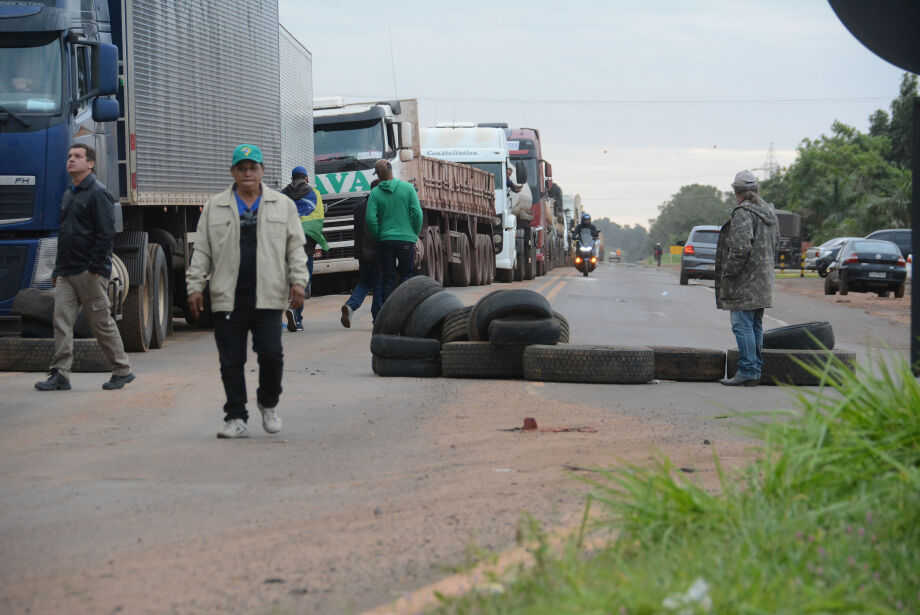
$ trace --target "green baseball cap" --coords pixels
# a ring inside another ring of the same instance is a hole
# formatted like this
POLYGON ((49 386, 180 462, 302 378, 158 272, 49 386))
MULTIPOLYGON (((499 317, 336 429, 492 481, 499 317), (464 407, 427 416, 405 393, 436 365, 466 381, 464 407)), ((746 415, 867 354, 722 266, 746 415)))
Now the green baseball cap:
POLYGON ((259 147, 251 144, 241 144, 236 147, 233 153, 232 162, 232 167, 244 160, 251 160, 260 164, 264 163, 262 153, 259 147))

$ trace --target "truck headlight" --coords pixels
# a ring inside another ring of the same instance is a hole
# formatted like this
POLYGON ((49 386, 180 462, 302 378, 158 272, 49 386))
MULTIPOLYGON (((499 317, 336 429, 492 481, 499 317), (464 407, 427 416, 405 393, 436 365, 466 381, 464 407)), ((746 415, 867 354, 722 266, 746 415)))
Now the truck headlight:
POLYGON ((58 241, 57 237, 40 239, 30 286, 32 288, 48 290, 54 289, 51 283, 51 275, 54 269, 56 262, 56 257, 58 246, 58 241))

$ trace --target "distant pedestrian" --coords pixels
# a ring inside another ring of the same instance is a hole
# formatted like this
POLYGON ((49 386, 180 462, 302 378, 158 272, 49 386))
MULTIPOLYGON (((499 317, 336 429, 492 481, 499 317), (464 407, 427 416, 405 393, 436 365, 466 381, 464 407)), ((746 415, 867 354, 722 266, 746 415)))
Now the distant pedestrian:
POLYGON ((73 327, 81 307, 101 348, 113 367, 112 377, 101 386, 106 390, 120 389, 135 379, 118 330, 110 312, 111 304, 107 293, 112 266, 111 261, 115 231, 115 199, 95 176, 96 151, 88 145, 76 143, 68 151, 67 167, 72 183, 62 196, 56 263, 50 279, 55 289, 53 324, 55 348, 48 379, 35 384, 35 388, 42 391, 71 390, 70 377, 73 359, 73 327))
POLYGON ((656 244, 653 250, 654 256, 658 266, 660 269, 663 251, 660 243, 656 243, 656 244))
POLYGON ((369 232, 378 242, 378 252, 382 275, 382 303, 386 300, 395 287, 397 273, 403 281, 413 276, 415 245, 421 228, 423 215, 415 187, 409 183, 393 178, 391 162, 381 158, 375 164, 375 173, 381 181, 379 185, 371 191, 367 204, 366 221, 369 232))
POLYGON ((256 145, 243 144, 234 149, 230 171, 235 183, 208 201, 201 214, 191 263, 187 273, 188 303, 193 318, 202 311, 205 281, 210 279, 210 295, 221 375, 226 397, 224 427, 218 434, 219 439, 248 437, 247 397, 244 368, 247 356, 247 338, 250 331, 259 366, 259 385, 256 396, 265 432, 279 432, 282 424, 276 409, 281 393, 283 362, 280 321, 282 311, 289 306, 296 308, 302 305, 308 278, 303 249, 305 239, 297 209, 292 200, 263 184, 264 167, 262 153, 256 145))
MULTIPOLYGON (((305 167, 297 166, 292 171, 292 181, 281 191, 295 202, 300 218, 306 241, 305 246, 307 268, 309 275, 305 296, 310 297, 310 287, 312 283, 314 254, 317 244, 324 250, 329 250, 328 245, 323 234, 324 214, 324 206, 321 195, 308 183, 309 177, 305 167)), ((303 306, 295 309, 290 307, 286 312, 288 331, 303 331, 303 306)))
POLYGON ((726 386, 758 386, 762 372, 762 350, 763 342, 762 321, 764 309, 773 305, 774 256, 778 243, 778 222, 773 205, 764 201, 758 194, 759 186, 753 174, 746 170, 736 175, 732 185, 738 206, 733 210, 730 219, 721 227, 715 259, 715 292, 717 308, 731 311, 731 324, 739 349, 737 371, 733 378, 719 381, 726 386))
MULTIPOLYGON (((375 238, 370 234, 366 224, 366 216, 367 200, 356 206, 354 213, 354 257, 358 259, 359 269, 359 281, 349 298, 341 309, 341 322, 344 327, 350 328, 352 314, 361 307, 369 292, 373 294, 371 308, 372 322, 375 321, 382 304, 381 296, 382 280, 378 258, 377 245, 375 238)), ((371 183, 371 190, 382 181, 378 178, 371 183)))

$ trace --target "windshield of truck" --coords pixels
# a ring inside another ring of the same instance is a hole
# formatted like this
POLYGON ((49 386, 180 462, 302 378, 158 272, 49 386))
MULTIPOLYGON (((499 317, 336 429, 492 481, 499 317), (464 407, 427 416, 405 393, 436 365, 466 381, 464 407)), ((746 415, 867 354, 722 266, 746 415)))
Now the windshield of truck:
POLYGON ((489 172, 489 173, 493 174, 495 181, 495 190, 504 190, 505 186, 505 175, 501 163, 465 162, 466 165, 489 172))
POLYGON ((12 35, 0 36, 0 106, 13 113, 28 114, 55 114, 60 112, 62 101, 62 54, 60 42, 55 34, 38 37, 27 37, 12 35))
POLYGON ((371 163, 364 168, 371 168, 377 159, 383 158, 384 150, 383 133, 379 119, 361 122, 352 122, 333 124, 314 124, 314 135, 315 161, 318 166, 323 162, 327 165, 342 161, 367 161, 371 163))

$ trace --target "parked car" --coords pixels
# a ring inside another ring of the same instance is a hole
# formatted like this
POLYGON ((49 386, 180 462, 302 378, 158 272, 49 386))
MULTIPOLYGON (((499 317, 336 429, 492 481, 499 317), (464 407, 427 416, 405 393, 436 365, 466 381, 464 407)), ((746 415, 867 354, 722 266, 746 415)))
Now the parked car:
POLYGON ((690 278, 705 279, 715 279, 715 255, 721 226, 711 225, 699 225, 692 228, 687 240, 683 243, 683 250, 681 259, 680 284, 687 285, 690 278))
POLYGON ((805 269, 813 270, 816 269, 815 263, 816 259, 829 253, 831 249, 840 245, 849 238, 845 237, 836 237, 825 242, 819 245, 814 245, 808 248, 805 253, 804 265, 805 269))
POLYGON ((875 292, 881 297, 888 297, 892 290, 896 298, 903 298, 905 290, 906 262, 897 245, 889 241, 870 239, 851 239, 844 243, 834 261, 828 266, 825 281, 825 295, 831 295, 839 291, 842 296, 851 292, 875 292))
POLYGON ((840 249, 847 240, 854 239, 862 239, 858 237, 841 237, 830 240, 836 243, 825 249, 822 244, 821 249, 821 254, 815 258, 815 269, 821 278, 827 276, 827 267, 836 257, 840 249))
POLYGON ((899 247, 901 254, 905 259, 912 251, 912 238, 911 229, 887 229, 875 231, 866 236, 866 239, 874 239, 890 241, 894 243, 899 247))

